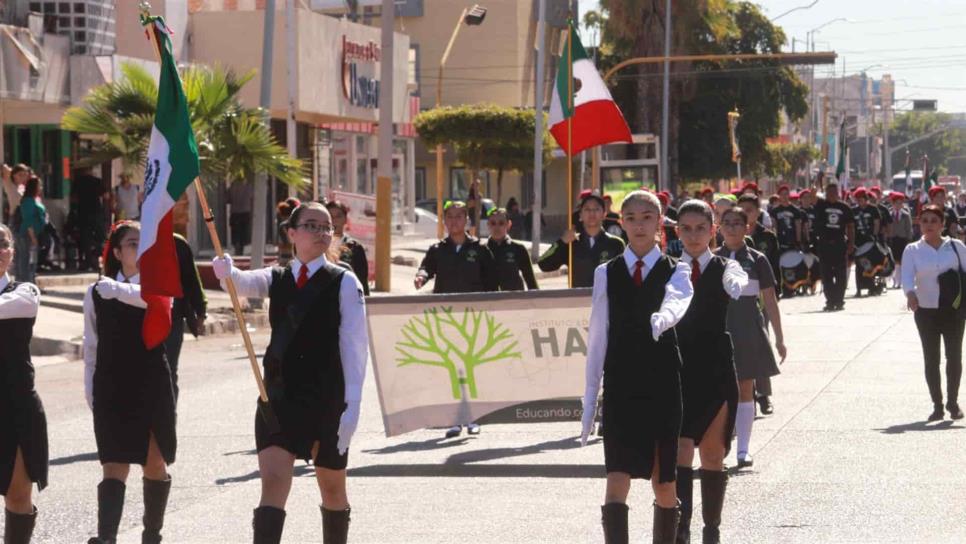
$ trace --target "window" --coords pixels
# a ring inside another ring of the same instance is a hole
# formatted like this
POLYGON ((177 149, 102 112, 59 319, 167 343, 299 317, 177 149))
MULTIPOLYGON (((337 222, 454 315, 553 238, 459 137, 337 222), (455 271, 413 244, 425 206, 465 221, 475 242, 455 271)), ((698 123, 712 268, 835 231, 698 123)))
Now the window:
POLYGON ((58 13, 67 14, 69 14, 71 10, 71 6, 69 2, 61 2, 58 6, 58 13))
POLYGON ((58 27, 61 29, 69 29, 71 25, 71 18, 67 16, 63 16, 58 18, 58 27))
POLYGON ((74 26, 78 28, 85 28, 86 26, 86 18, 84 17, 74 17, 74 26))
POLYGON ((416 201, 422 200, 427 198, 426 175, 426 167, 416 167, 415 172, 414 186, 415 198, 416 201))
POLYGON ((86 32, 84 31, 75 31, 74 34, 74 40, 77 42, 86 42, 87 36, 86 32))
POLYGON ((74 13, 85 13, 85 10, 86 6, 84 2, 74 2, 73 5, 73 9, 74 13))
POLYGON ((41 3, 39 2, 30 2, 29 7, 30 11, 38 13, 42 13, 41 3))

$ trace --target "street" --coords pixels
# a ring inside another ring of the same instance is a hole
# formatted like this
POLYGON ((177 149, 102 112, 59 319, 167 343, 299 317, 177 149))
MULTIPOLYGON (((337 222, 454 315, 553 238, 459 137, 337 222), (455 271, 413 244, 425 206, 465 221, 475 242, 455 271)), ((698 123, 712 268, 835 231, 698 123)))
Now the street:
MULTIPOLYGON (((820 295, 781 302, 789 356, 774 384, 775 415, 757 419, 750 443, 756 466, 732 476, 722 525, 723 541, 752 543, 837 542, 966 542, 966 505, 960 500, 966 476, 960 468, 966 459, 961 423, 923 424, 931 406, 923 377, 921 351, 912 318, 897 290, 883 297, 848 300, 845 312, 824 314, 820 295)), ((427 430, 385 439, 371 371, 365 387, 362 417, 349 458, 349 494, 353 509, 349 541, 363 543, 466 543, 601 542, 600 509, 604 487, 603 453, 599 438, 583 449, 578 444, 579 423, 485 426, 479 436, 442 440, 442 430, 427 430)), ((239 336, 222 336, 186 341, 181 361, 178 460, 170 469, 174 482, 164 530, 165 543, 239 543, 251 540, 251 512, 258 502, 259 484, 252 432, 256 393, 239 336)), ((95 534, 96 487, 101 475, 96 458, 91 416, 83 398, 83 363, 53 361, 39 364, 36 383, 48 413, 51 450, 50 487, 36 499, 40 510, 35 543, 78 543, 95 534)), ((298 461, 283 542, 321 542, 319 495, 312 471, 298 461)), ((632 540, 650 540, 651 490, 647 481, 635 481, 630 499, 632 540)), ((120 543, 140 541, 141 492, 140 471, 131 471, 120 543)), ((268 341, 265 329, 253 335, 260 354, 268 341)), ((700 532, 700 507, 696 505, 694 527, 700 532)))

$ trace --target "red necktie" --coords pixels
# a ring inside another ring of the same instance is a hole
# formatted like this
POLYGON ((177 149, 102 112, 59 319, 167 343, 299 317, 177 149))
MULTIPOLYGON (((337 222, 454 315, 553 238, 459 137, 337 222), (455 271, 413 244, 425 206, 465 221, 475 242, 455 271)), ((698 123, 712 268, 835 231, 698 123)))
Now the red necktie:
POLYGON ((300 271, 297 281, 297 288, 299 289, 303 288, 306 283, 307 283, 309 278, 308 275, 307 265, 302 264, 300 271))
POLYGON ((693 286, 696 286, 697 282, 699 281, 701 273, 700 268, 700 263, 696 260, 692 260, 692 266, 691 281, 693 286))
POLYGON ((634 282, 637 287, 641 287, 643 283, 642 272, 643 264, 643 260, 638 260, 636 263, 634 272, 633 277, 634 282))

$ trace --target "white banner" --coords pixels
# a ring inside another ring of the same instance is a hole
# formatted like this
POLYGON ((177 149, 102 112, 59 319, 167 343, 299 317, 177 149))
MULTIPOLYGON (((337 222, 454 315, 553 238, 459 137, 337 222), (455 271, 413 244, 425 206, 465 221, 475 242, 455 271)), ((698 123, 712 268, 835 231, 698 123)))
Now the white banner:
POLYGON ((471 423, 570 421, 581 418, 579 398, 583 395, 591 289, 367 298, 372 360, 387 437, 419 429, 471 423))

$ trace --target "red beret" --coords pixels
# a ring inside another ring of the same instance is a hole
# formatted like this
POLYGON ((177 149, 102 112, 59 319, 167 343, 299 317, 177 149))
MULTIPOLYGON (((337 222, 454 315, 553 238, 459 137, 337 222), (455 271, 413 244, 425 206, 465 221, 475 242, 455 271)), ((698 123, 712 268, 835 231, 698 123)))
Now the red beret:
POLYGON ((662 191, 663 192, 658 192, 656 195, 659 200, 663 205, 667 205, 670 203, 670 199, 668 195, 664 192, 662 191))
POLYGON ((607 194, 603 195, 603 197, 604 201, 611 201, 612 203, 612 199, 611 195, 607 194))
POLYGON ((945 193, 945 188, 941 186, 937 185, 933 185, 935 186, 930 187, 928 191, 928 193, 929 197, 933 197, 936 194, 941 193, 939 192, 945 193))
POLYGON ((876 185, 871 187, 868 190, 879 195, 883 194, 882 193, 882 190, 880 186, 876 185))
POLYGON ((813 193, 808 189, 804 189, 798 193, 798 194, 799 197, 803 197, 808 194, 809 194, 813 193))
POLYGON ((780 186, 779 186, 777 190, 778 194, 779 193, 783 191, 790 191, 790 189, 789 185, 785 184, 784 184, 780 186))
POLYGON ((855 189, 853 193, 852 194, 854 198, 868 198, 868 192, 864 187, 860 187, 856 189, 855 189))
POLYGON ((796 192, 791 192, 790 195, 790 199, 792 200, 796 200, 800 199, 800 193, 796 192))
POLYGON ((709 186, 705 186, 701 191, 700 195, 709 194, 714 194, 714 192, 713 188, 709 186))
POLYGON ((896 191, 894 191, 890 193, 889 198, 891 200, 905 200, 905 195, 900 192, 896 191))
POLYGON ((578 200, 582 200, 590 196, 593 192, 592 190, 588 189, 581 191, 581 193, 579 193, 578 200))
POLYGON ((748 191, 749 190, 753 191, 757 194, 760 193, 759 187, 758 187, 757 183, 753 182, 747 182, 742 186, 741 191, 742 192, 748 191))

